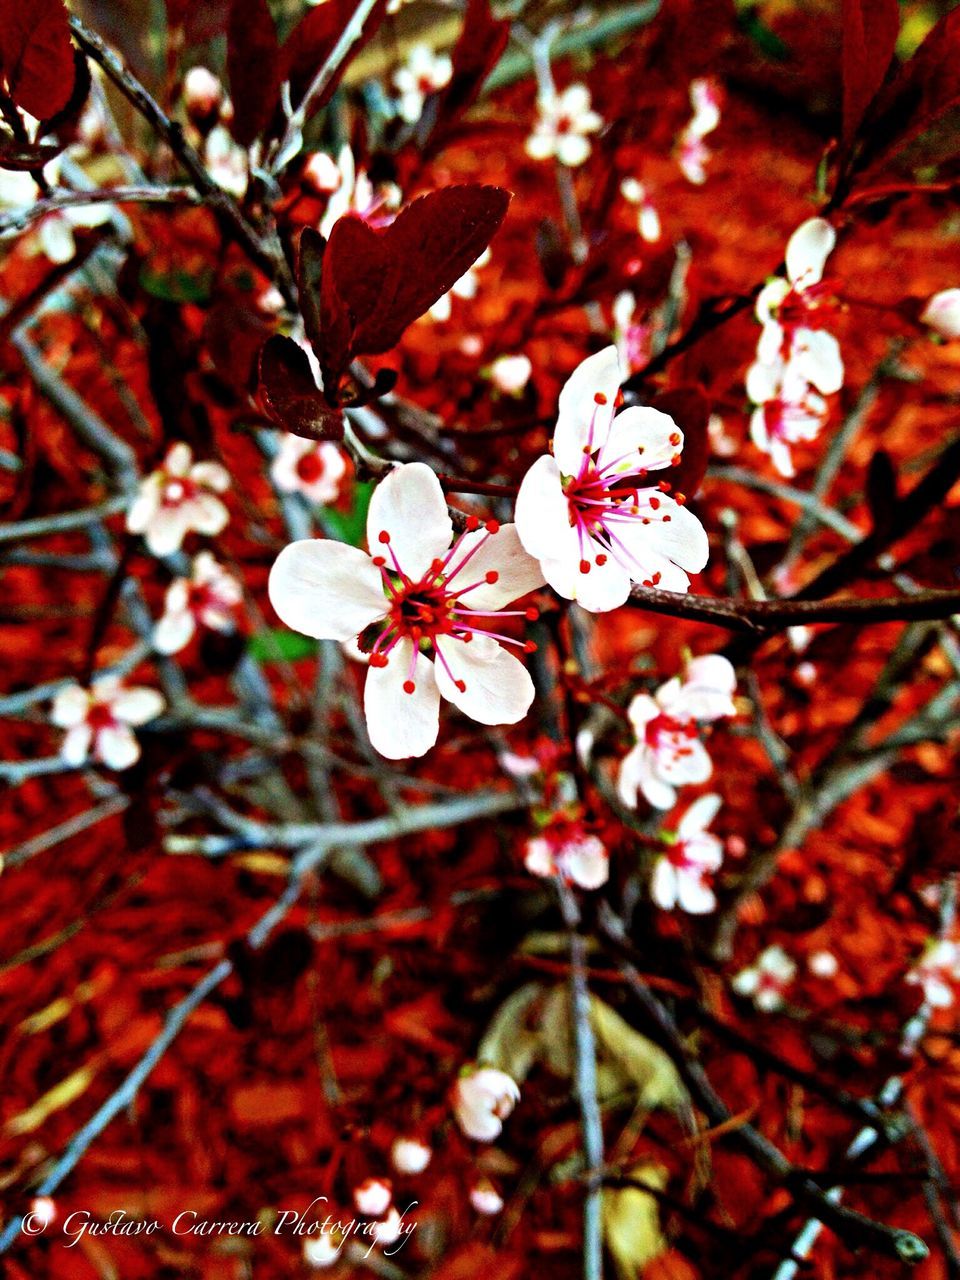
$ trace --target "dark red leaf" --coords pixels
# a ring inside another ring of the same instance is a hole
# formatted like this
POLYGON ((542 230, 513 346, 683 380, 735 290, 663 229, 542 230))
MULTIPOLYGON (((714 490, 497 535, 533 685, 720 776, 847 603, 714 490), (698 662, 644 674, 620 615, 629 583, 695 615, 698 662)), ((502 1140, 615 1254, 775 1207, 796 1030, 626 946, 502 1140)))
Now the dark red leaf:
POLYGON ((306 355, 292 339, 276 334, 264 344, 260 357, 260 395, 267 413, 288 432, 312 439, 340 440, 343 435, 342 414, 328 406, 319 393, 306 355))
POLYGON ((709 459, 709 445, 708 426, 711 406, 708 398, 701 388, 696 386, 683 386, 663 392, 653 399, 653 407, 671 416, 685 436, 680 463, 665 474, 675 494, 682 494, 689 498, 694 496, 700 487, 709 459))
POLYGON ((74 61, 67 12, 62 0, 0 0, 0 62, 9 94, 20 108, 41 120, 49 119, 65 107, 73 91, 75 75, 74 61))
POLYGON ((870 129, 863 159, 875 160, 901 149, 925 131, 947 112, 960 104, 960 9, 953 9, 935 25, 912 58, 902 66, 894 78, 879 94, 868 118, 870 129))
MULTIPOLYGON (((295 106, 301 101, 316 74, 324 64, 356 9, 356 0, 326 0, 307 14, 294 29, 283 46, 281 79, 289 79, 291 86, 291 96, 295 106)), ((312 111, 318 110, 327 103, 339 84, 350 63, 375 34, 386 12, 387 0, 380 0, 368 17, 359 38, 351 47, 322 93, 312 105, 312 111)))
POLYGON ((279 48, 275 26, 265 0, 232 0, 227 27, 227 67, 234 113, 232 133, 241 145, 248 146, 264 132, 272 119, 277 104, 280 80, 279 65, 279 48))
POLYGON ((301 308, 307 338, 316 351, 320 349, 321 316, 320 311, 322 268, 326 245, 325 239, 315 229, 307 227, 302 233, 299 242, 298 265, 298 284, 301 308))
POLYGON ((56 156, 63 150, 63 143, 43 143, 39 144, 19 143, 12 139, 6 138, 0 142, 0 169, 24 171, 41 168, 56 156))
POLYGON ((403 210, 394 222, 382 231, 375 230, 356 215, 347 215, 334 224, 324 255, 320 301, 320 343, 318 351, 328 397, 335 397, 340 377, 353 355, 384 353, 396 345, 405 329, 450 289, 486 248, 503 219, 511 196, 500 188, 464 185, 445 188, 425 195, 403 210))
POLYGON ((899 30, 899 0, 843 0, 843 48, 842 61, 843 83, 842 148, 848 151, 867 110, 883 83, 893 57, 899 30))
POLYGON ((499 60, 509 38, 510 20, 497 20, 492 16, 489 0, 468 0, 462 32, 452 54, 452 73, 450 81, 441 92, 436 103, 435 124, 424 144, 425 148, 436 149, 450 132, 460 118, 475 102, 490 72, 499 60))

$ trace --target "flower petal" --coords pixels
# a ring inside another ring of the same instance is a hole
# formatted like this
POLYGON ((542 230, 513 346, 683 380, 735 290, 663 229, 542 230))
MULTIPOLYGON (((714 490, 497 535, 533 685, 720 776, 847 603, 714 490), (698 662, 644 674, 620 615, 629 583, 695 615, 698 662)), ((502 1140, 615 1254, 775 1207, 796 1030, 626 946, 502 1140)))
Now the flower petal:
POLYGON ((365 628, 385 614, 387 608, 380 573, 366 554, 357 548, 332 541, 307 539, 292 543, 281 552, 269 573, 268 592, 274 610, 287 626, 303 634, 320 639, 348 640, 358 636, 365 628))
POLYGON ((464 535, 458 547, 455 564, 461 563, 474 546, 478 547, 461 570, 447 580, 453 590, 460 591, 474 583, 482 584, 470 589, 463 597, 464 606, 474 610, 498 610, 543 585, 544 577, 539 564, 525 549, 520 540, 516 524, 506 524, 493 534, 480 530, 464 535), (493 583, 486 582, 487 573, 498 575, 493 583))
POLYGON ((678 902, 681 908, 689 914, 708 914, 716 908, 716 899, 713 891, 700 874, 681 871, 677 878, 678 902))
POLYGON ((491 725, 514 724, 525 715, 533 699, 535 690, 528 672, 521 662, 495 641, 486 636, 475 636, 469 643, 449 637, 437 640, 436 682, 442 695, 467 715, 480 723, 491 725))
POLYGON ((90 706, 89 693, 77 684, 71 684, 59 691, 54 698, 51 710, 51 720, 54 725, 64 728, 71 728, 80 724, 85 720, 90 706))
POLYGON ((417 652, 414 665, 414 649, 410 639, 403 638, 393 647, 385 667, 369 666, 364 693, 364 707, 371 743, 379 753, 389 759, 400 759, 424 755, 435 744, 439 730, 439 710, 440 696, 433 664, 421 653, 417 652), (403 686, 411 677, 411 665, 415 691, 408 694, 403 686))
POLYGON ((529 468, 521 483, 515 505, 516 528, 520 541, 528 553, 538 559, 568 557, 579 559, 577 536, 570 523, 569 505, 562 489, 560 469, 553 457, 543 455, 529 468))
POLYGON ((175 611, 167 610, 154 628, 152 639, 153 647, 161 654, 169 655, 180 652, 191 641, 196 629, 196 623, 192 612, 188 609, 175 611))
POLYGON ((825 395, 835 393, 842 387, 844 379, 844 367, 838 340, 826 330, 800 329, 795 335, 789 364, 820 392, 825 395))
POLYGON ((229 512, 219 498, 210 493, 201 493, 183 507, 189 527, 204 535, 211 536, 219 534, 225 527, 229 519, 229 512))
MULTIPOLYGON (((387 554, 380 535, 388 534, 390 548, 404 574, 415 581, 424 575, 434 560, 444 556, 453 538, 453 527, 440 484, 434 472, 423 463, 409 463, 396 467, 375 489, 369 507, 367 523, 367 537, 371 555, 387 554)), ((388 554, 387 565, 393 564, 388 554)))
POLYGON ((688 840, 700 835, 709 827, 718 812, 722 802, 720 796, 714 793, 710 793, 700 797, 691 804, 681 819, 677 827, 677 835, 682 840, 688 840))
POLYGON ((148 550, 155 556, 162 558, 172 554, 180 549, 184 539, 191 526, 186 505, 158 510, 144 531, 144 537, 148 550))
POLYGON ((830 224, 822 218, 815 217, 805 221, 791 236, 787 246, 785 259, 788 277, 793 285, 803 289, 821 281, 826 260, 836 243, 836 233, 830 224))
POLYGON ((657 860, 650 883, 650 896, 655 905, 664 910, 672 910, 676 904, 677 900, 678 877, 676 869, 665 856, 657 860))
POLYGON ((128 724, 137 725, 145 724, 161 714, 166 705, 164 697, 156 690, 145 687, 134 687, 120 690, 110 701, 110 710, 116 718, 128 724))
POLYGON ((140 746, 131 730, 124 725, 102 728, 95 736, 95 755, 108 767, 115 770, 124 770, 134 764, 140 758, 140 746))
POLYGON ((621 381, 621 376, 617 348, 612 345, 586 359, 573 371, 560 393, 558 405, 558 417, 553 439, 554 456, 562 473, 572 475, 579 472, 585 447, 590 446, 592 453, 601 448, 608 436, 621 381))
POLYGON ((85 721, 71 727, 61 743, 60 752, 61 758, 68 764, 72 766, 80 766, 88 759, 93 735, 91 727, 85 721))
POLYGON ((611 474, 663 469, 671 465, 673 458, 681 452, 683 445, 683 435, 676 423, 669 415, 653 408, 636 406, 625 409, 615 417, 598 460, 601 469, 616 463, 611 474))

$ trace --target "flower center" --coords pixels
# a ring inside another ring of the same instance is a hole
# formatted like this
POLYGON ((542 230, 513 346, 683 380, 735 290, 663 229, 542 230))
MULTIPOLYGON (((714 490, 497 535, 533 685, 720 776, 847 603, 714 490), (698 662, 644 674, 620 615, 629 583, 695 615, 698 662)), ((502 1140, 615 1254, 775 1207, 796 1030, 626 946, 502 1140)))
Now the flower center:
MULTIPOLYGON (((416 580, 406 573, 393 547, 388 529, 378 534, 380 552, 372 557, 380 571, 389 606, 369 649, 371 667, 385 667, 394 648, 404 638, 412 643, 410 670, 402 688, 410 695, 416 691, 415 673, 418 654, 424 650, 438 661, 460 692, 466 692, 466 681, 455 676, 439 641, 468 643, 478 634, 532 652, 536 646, 476 624, 478 620, 522 616, 533 622, 539 615, 535 608, 516 610, 494 610, 472 609, 465 597, 484 585, 494 585, 499 579, 499 571, 491 568, 480 573, 470 567, 475 555, 501 530, 497 521, 487 521, 481 537, 466 539, 481 529, 479 518, 472 516, 467 519, 466 532, 459 536, 443 558, 434 559, 426 573, 416 580)), ((367 632, 360 638, 361 648, 366 648, 367 632)))
POLYGON ((318 450, 314 449, 300 457, 296 464, 296 471, 301 480, 308 484, 312 484, 318 481, 323 475, 325 471, 325 466, 318 450))
POLYGON ((89 710, 86 719, 89 727, 95 735, 103 730, 115 727, 117 722, 108 704, 94 704, 89 710))
POLYGON ((801 284, 793 286, 777 309, 777 320, 785 330, 801 328, 815 329, 826 326, 836 314, 838 309, 834 283, 829 280, 822 280, 816 283, 805 286, 801 284))
POLYGON ((691 748, 689 744, 690 740, 697 737, 697 728, 692 724, 679 721, 664 713, 649 720, 644 731, 644 739, 647 746, 657 753, 666 752, 676 757, 690 754, 691 748))
POLYGON ((167 507, 175 507, 186 501, 195 497, 199 491, 198 485, 186 478, 168 478, 163 489, 162 500, 163 505, 167 507))

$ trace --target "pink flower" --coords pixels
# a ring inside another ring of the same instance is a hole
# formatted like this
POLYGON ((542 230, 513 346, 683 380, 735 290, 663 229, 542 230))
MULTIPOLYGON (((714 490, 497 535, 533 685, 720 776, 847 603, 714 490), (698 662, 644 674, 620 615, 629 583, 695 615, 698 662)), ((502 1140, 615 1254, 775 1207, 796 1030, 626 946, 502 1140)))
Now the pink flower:
POLYGON ((581 166, 590 155, 591 145, 587 135, 597 132, 603 126, 603 120, 591 107, 591 99, 588 87, 578 83, 569 86, 559 94, 540 97, 538 101, 539 116, 535 124, 533 132, 526 141, 526 153, 535 160, 543 160, 555 157, 559 163, 569 167, 581 166))
POLYGON ((397 1172, 408 1175, 416 1175, 422 1173, 428 1166, 432 1158, 432 1150, 427 1144, 416 1138, 410 1137, 398 1137, 391 1146, 391 1160, 397 1172))
POLYGON ((941 291, 931 297, 920 317, 921 321, 929 326, 944 339, 949 340, 960 338, 960 288, 955 287, 941 291))
POLYGON ((702 570, 708 557, 707 537, 698 519, 666 491, 670 485, 649 483, 648 472, 664 470, 679 460, 684 438, 671 417, 654 409, 633 407, 614 415, 621 375, 616 347, 611 346, 581 362, 561 391, 551 453, 536 460, 523 479, 516 503, 517 530, 525 549, 539 560, 546 580, 560 595, 593 612, 605 612, 624 604, 633 583, 685 592, 690 584, 687 573, 702 570))
POLYGON ((216 494, 226 492, 230 483, 228 472, 220 464, 209 462, 193 463, 191 447, 181 442, 171 447, 162 466, 145 478, 127 515, 126 524, 128 532, 142 534, 152 555, 163 557, 179 550, 188 532, 192 530, 205 535, 218 535, 227 524, 230 513, 216 494))
POLYGON ((571 821, 561 817, 549 823, 540 834, 529 839, 525 844, 524 865, 531 874, 543 877, 560 876, 563 880, 588 890, 599 888, 609 879, 609 855, 601 839, 586 831, 579 820, 571 821))
POLYGON ((487 1217, 501 1213, 505 1203, 493 1183, 487 1178, 481 1178, 472 1187, 469 1194, 470 1202, 475 1211, 487 1217))
POLYGON ((399 113, 404 122, 412 124, 420 120, 427 97, 448 84, 452 75, 452 61, 448 55, 436 54, 427 44, 418 44, 411 49, 406 63, 393 74, 393 83, 400 94, 399 113))
POLYGON ((675 677, 661 686, 653 696, 643 693, 636 695, 627 709, 638 742, 621 763, 618 778, 618 794, 625 804, 635 808, 639 792, 655 808, 667 810, 677 802, 676 786, 706 782, 712 774, 712 762, 701 740, 697 721, 706 722, 736 714, 732 696, 735 686, 735 674, 730 663, 720 655, 708 655, 689 662, 683 679, 675 677))
MULTIPOLYGON (((400 190, 394 183, 385 183, 375 188, 364 170, 357 170, 353 153, 349 145, 344 145, 340 151, 336 164, 339 174, 339 185, 333 190, 318 229, 325 238, 329 236, 335 222, 347 212, 356 213, 373 225, 384 225, 392 220, 401 198, 400 190)), ((332 176, 327 170, 325 181, 330 181, 332 176)))
POLYGON ((519 1087, 509 1075, 494 1067, 467 1067, 455 1084, 452 1097, 453 1111, 458 1124, 466 1136, 476 1141, 493 1142, 502 1132, 503 1120, 510 1115, 520 1097, 519 1087))
POLYGON ((269 576, 269 594, 274 608, 287 626, 315 638, 357 642, 370 655, 363 702, 372 743, 381 754, 393 759, 422 755, 437 741, 441 695, 483 725, 515 723, 526 714, 535 692, 526 668, 498 642, 531 648, 494 630, 498 618, 535 616, 535 610, 506 610, 504 606, 543 584, 542 573, 520 544, 515 526, 469 517, 466 531, 453 541, 453 526, 437 476, 421 462, 400 465, 375 489, 368 512, 367 537, 371 554, 331 540, 295 541, 280 554, 269 576))
POLYGON ((960 943, 948 940, 938 940, 931 945, 906 976, 906 983, 921 985, 925 1002, 933 1008, 946 1008, 953 1005, 955 998, 953 984, 960 982, 960 943))
POLYGON ((751 997, 757 1009, 766 1012, 774 1011, 783 1006, 785 993, 795 978, 797 967, 792 958, 777 944, 764 950, 753 965, 741 970, 732 981, 732 988, 739 995, 751 997))
POLYGON ((384 1179, 376 1178, 368 1178, 354 1189, 353 1197, 355 1206, 358 1212, 367 1217, 380 1218, 386 1213, 392 1202, 392 1188, 390 1182, 384 1179))
POLYGON ((334 444, 324 441, 313 441, 287 432, 281 440, 280 447, 272 462, 270 470, 272 480, 279 490, 286 493, 300 493, 310 501, 319 504, 333 503, 339 495, 340 484, 347 471, 347 465, 342 453, 334 444))
POLYGON ((675 841, 656 862, 651 883, 651 896, 656 905, 667 911, 677 906, 690 914, 705 914, 716 908, 716 898, 705 877, 719 869, 723 859, 723 846, 720 840, 706 830, 717 814, 722 800, 717 794, 707 794, 694 801, 677 826, 675 841))
POLYGON ((179 652, 189 643, 199 626, 226 633, 234 629, 236 609, 242 599, 242 588, 238 580, 224 569, 209 552, 203 551, 194 558, 191 578, 176 578, 166 591, 164 613, 154 630, 153 643, 158 652, 168 654, 179 652))
POLYGON ((123 770, 134 764, 140 757, 140 746, 130 727, 144 724, 161 714, 166 704, 160 692, 146 687, 123 687, 118 678, 104 676, 94 681, 89 690, 72 683, 58 693, 53 702, 51 717, 54 724, 67 730, 60 752, 64 762, 79 767, 92 758, 115 770, 123 770))

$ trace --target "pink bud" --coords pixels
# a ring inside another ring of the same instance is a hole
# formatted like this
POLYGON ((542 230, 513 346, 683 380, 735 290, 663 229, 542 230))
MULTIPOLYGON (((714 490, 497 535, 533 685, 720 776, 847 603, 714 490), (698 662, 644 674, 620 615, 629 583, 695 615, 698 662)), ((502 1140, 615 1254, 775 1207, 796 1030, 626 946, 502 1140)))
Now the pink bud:
POLYGON ((388 1180, 373 1178, 369 1178, 354 1189, 354 1202, 358 1212, 368 1217, 379 1218, 386 1212, 392 1202, 392 1187, 388 1180))
POLYGON ((928 325, 943 338, 948 340, 960 337, 960 288, 955 287, 941 291, 931 297, 920 318, 922 322, 928 325))

